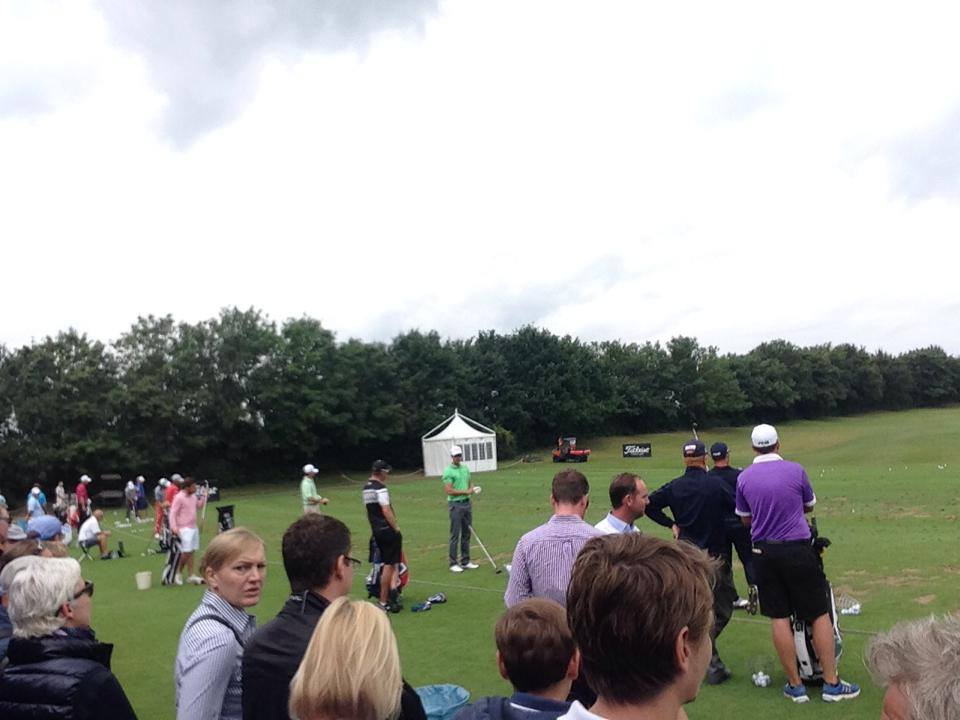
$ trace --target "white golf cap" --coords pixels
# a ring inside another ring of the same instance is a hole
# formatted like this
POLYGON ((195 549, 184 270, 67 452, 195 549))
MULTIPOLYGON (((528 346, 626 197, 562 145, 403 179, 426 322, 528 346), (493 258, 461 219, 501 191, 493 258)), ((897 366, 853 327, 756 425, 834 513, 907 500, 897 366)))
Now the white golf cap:
POLYGON ((459 445, 453 445, 450 449, 450 453, 451 457, 461 455, 463 454, 462 449, 459 445))
POLYGON ((778 435, 775 427, 768 424, 762 424, 755 427, 751 434, 751 438, 752 446, 758 448, 766 448, 775 445, 778 441, 778 435))
POLYGON ((304 465, 302 470, 305 475, 318 472, 317 468, 312 464, 309 463, 304 465))
POLYGON ((173 482, 182 482, 183 478, 182 477, 179 473, 175 473, 171 476, 170 480, 173 482))
POLYGON ((170 481, 166 478, 160 478, 159 483, 160 486, 165 487, 169 485, 170 481))
POLYGON ((85 474, 81 476, 80 481, 84 483, 88 483, 92 482, 92 479, 87 475, 85 474))
POLYGON ((139 475, 138 477, 137 475, 136 481, 139 483, 145 483, 145 477, 141 475, 139 475))
POLYGON ((36 487, 32 487, 31 493, 35 496, 39 496, 40 492, 40 488, 36 487))

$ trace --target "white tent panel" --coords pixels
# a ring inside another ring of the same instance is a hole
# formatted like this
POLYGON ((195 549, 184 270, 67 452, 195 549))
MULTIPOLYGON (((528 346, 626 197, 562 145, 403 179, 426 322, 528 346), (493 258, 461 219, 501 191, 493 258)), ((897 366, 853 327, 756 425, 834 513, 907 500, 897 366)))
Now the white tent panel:
POLYGON ((496 435, 492 430, 461 415, 456 411, 452 416, 422 437, 424 475, 429 476, 440 476, 450 461, 450 447, 458 444, 463 449, 463 463, 473 472, 493 471, 497 469, 496 435))

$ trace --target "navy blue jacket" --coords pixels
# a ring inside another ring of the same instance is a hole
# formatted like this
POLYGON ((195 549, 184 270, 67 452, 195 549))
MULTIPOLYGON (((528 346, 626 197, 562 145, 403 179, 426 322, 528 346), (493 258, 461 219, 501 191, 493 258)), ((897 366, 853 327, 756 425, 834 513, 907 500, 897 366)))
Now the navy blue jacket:
POLYGON ((652 521, 669 528, 675 523, 680 529, 680 538, 688 541, 716 556, 722 555, 727 545, 725 518, 735 510, 735 491, 724 481, 718 477, 708 475, 707 471, 698 467, 688 467, 683 475, 669 482, 650 494, 646 514, 652 521), (662 512, 668 506, 673 514, 672 520, 662 512))
POLYGON ((0 660, 4 657, 6 653, 7 646, 12 636, 12 624, 5 608, 0 604, 0 660))
POLYGON ((92 631, 71 629, 41 638, 11 638, 7 653, 9 663, 0 676, 0 717, 5 720, 136 720, 136 716, 121 686, 109 668, 112 645, 96 642, 92 631))
POLYGON ((511 697, 488 696, 480 698, 475 702, 463 708, 454 716, 454 720, 554 720, 569 711, 570 703, 551 700, 527 693, 517 692, 511 697), (512 706, 519 705, 522 709, 512 706))

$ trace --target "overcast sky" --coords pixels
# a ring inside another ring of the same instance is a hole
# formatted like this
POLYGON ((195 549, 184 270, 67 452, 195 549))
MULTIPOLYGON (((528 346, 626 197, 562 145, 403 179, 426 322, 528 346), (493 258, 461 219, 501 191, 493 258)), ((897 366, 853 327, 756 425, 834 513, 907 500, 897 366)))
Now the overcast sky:
POLYGON ((531 323, 586 339, 663 340, 683 333, 732 353, 780 336, 801 345, 847 342, 897 352, 934 343, 960 355, 960 42, 960 6, 946 3, 735 3, 537 2, 521 0, 167 0, 163 2, 6 0, 0 3, 0 342, 14 347, 73 326, 100 340, 113 340, 143 314, 168 314, 192 322, 214 316, 223 306, 258 307, 275 320, 310 314, 344 339, 386 340, 414 326, 457 338, 531 323))

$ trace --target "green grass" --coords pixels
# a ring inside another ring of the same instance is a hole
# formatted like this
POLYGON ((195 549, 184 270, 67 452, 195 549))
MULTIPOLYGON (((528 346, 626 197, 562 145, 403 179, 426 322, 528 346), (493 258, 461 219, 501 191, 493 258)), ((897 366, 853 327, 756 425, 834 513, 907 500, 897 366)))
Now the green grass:
MULTIPOLYGON (((805 464, 818 497, 817 515, 821 533, 834 541, 824 560, 835 590, 852 594, 864 603, 861 616, 841 618, 846 640, 841 674, 863 686, 862 698, 836 709, 813 698, 812 706, 794 706, 778 695, 783 678, 774 657, 767 621, 737 613, 719 640, 720 653, 736 675, 723 687, 705 687, 687 712, 691 718, 735 717, 749 711, 759 717, 827 715, 849 718, 879 718, 881 693, 871 685, 861 657, 871 633, 891 627, 898 620, 955 610, 960 582, 960 563, 956 551, 960 464, 952 456, 960 428, 960 407, 785 424, 779 427, 785 456, 805 464), (763 690, 751 686, 749 663, 763 657, 773 671, 774 686, 763 690)), ((448 572, 446 560, 447 526, 446 503, 437 478, 407 477, 398 469, 391 483, 392 499, 400 520, 412 580, 405 593, 407 607, 437 591, 445 590, 450 602, 419 615, 406 611, 391 618, 400 645, 404 676, 414 685, 456 681, 476 696, 509 692, 494 664, 493 626, 500 613, 507 574, 495 575, 489 565, 456 576, 448 572)), ((83 563, 84 575, 97 583, 93 625, 102 641, 115 643, 114 669, 141 718, 169 718, 173 712, 173 662, 180 630, 202 595, 200 587, 158 588, 160 556, 139 556, 151 541, 152 522, 116 532, 134 557, 122 561, 83 563), (144 593, 135 589, 134 572, 154 570, 154 588, 144 593)), ((549 451, 541 452, 544 462, 507 465, 498 472, 474 476, 485 491, 474 502, 474 525, 498 563, 509 562, 517 537, 550 517, 549 484, 558 467, 549 462, 549 451)), ((587 520, 594 523, 607 512, 606 484, 617 471, 638 470, 652 489, 680 473, 679 448, 686 434, 663 434, 644 437, 581 439, 581 445, 594 449, 590 462, 577 468, 585 471, 594 488, 587 520), (653 443, 653 458, 630 460, 620 458, 620 442, 644 439, 653 443)), ((262 601, 254 610, 262 624, 273 617, 289 592, 279 555, 279 540, 286 526, 298 516, 297 475, 292 471, 288 487, 266 486, 227 491, 222 502, 236 505, 237 522, 256 531, 266 540, 270 573, 262 601)), ((353 533, 355 555, 364 557, 369 532, 359 494, 364 471, 353 471, 351 481, 337 475, 320 479, 321 492, 333 498, 325 510, 347 522, 353 533)), ((737 465, 750 462, 749 429, 729 428, 701 432, 704 441, 725 440, 737 465)), ((642 530, 666 538, 667 531, 643 519, 642 530)), ((366 569, 357 574, 353 596, 365 597, 361 581, 366 569)), ((741 569, 734 571, 739 589, 745 590, 741 569)), ((478 547, 473 558, 483 561, 478 547)))

